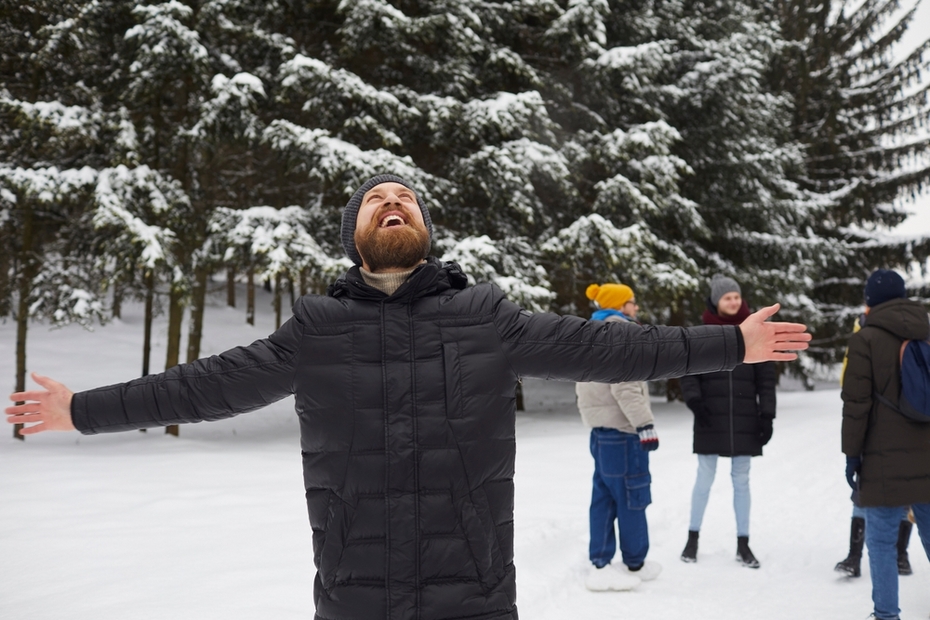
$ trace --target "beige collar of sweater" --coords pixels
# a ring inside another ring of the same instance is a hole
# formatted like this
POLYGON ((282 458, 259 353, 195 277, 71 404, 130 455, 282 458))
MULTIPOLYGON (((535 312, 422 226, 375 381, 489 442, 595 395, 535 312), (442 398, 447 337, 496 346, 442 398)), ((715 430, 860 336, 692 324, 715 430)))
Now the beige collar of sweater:
POLYGON ((406 281, 416 268, 414 267, 409 270, 401 272, 383 273, 372 273, 360 266, 360 272, 365 282, 369 285, 381 291, 390 296, 406 281))

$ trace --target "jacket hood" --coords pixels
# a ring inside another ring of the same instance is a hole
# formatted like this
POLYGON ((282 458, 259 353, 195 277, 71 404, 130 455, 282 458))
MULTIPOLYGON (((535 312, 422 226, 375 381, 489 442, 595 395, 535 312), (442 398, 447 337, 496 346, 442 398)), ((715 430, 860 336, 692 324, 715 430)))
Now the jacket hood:
POLYGON ((889 332, 902 339, 917 340, 927 340, 930 335, 930 323, 927 312, 921 304, 907 299, 898 298, 883 303, 870 309, 866 322, 866 326, 874 326, 889 332))
POLYGON ((434 257, 428 257, 391 296, 365 283, 358 266, 352 267, 341 277, 328 287, 327 295, 336 298, 344 297, 363 300, 408 303, 418 298, 437 294, 450 289, 464 289, 467 285, 467 277, 456 262, 443 262, 434 257))

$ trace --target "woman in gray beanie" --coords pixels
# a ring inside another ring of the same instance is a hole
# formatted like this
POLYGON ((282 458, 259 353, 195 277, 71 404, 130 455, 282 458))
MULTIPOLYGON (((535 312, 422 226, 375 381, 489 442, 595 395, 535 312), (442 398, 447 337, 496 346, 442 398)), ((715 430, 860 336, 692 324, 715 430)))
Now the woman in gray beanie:
MULTIPOLYGON (((718 456, 731 457, 731 475, 734 492, 734 507, 737 525, 737 560, 747 567, 758 568, 759 563, 748 546, 750 502, 749 477, 751 457, 762 455, 762 448, 772 436, 776 404, 775 388, 776 376, 774 363, 769 362, 752 366, 740 365, 733 370, 690 376, 680 379, 686 403, 694 414, 694 451, 698 456, 698 472, 692 496, 688 542, 680 558, 686 562, 696 562, 699 531, 716 471, 718 456)), ((712 278, 707 306, 701 320, 706 325, 740 325, 750 314, 749 307, 742 297, 739 284, 731 278, 717 274, 712 278)))

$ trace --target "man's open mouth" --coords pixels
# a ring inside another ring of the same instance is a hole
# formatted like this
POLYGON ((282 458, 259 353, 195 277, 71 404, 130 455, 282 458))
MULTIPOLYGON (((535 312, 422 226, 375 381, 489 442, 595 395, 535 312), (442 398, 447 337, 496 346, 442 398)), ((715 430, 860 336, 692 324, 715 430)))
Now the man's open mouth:
POLYGON ((401 215, 394 213, 390 213, 383 217, 379 223, 379 227, 383 228, 406 225, 406 221, 401 215))

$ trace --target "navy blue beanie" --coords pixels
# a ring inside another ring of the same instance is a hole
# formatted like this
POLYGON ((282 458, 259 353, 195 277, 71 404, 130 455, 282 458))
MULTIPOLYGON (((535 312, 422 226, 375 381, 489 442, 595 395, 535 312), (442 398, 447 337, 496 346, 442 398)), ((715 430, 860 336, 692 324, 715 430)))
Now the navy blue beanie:
POLYGON ((893 299, 906 298, 906 287, 903 279, 899 274, 892 270, 879 269, 873 272, 868 279, 865 288, 865 302, 867 306, 874 307, 893 299))
POLYGON ((391 174, 382 174, 373 177, 366 181, 353 195, 348 202, 343 212, 341 230, 342 243, 347 256, 355 265, 362 265, 362 260, 356 248, 354 237, 358 213, 364 194, 379 184, 390 182, 398 183, 413 191, 422 214, 425 226, 431 240, 433 233, 433 227, 429 213, 417 191, 413 188, 411 184, 402 178, 391 174))

